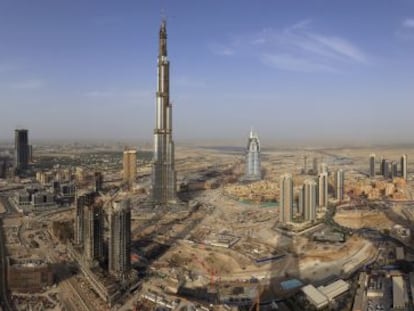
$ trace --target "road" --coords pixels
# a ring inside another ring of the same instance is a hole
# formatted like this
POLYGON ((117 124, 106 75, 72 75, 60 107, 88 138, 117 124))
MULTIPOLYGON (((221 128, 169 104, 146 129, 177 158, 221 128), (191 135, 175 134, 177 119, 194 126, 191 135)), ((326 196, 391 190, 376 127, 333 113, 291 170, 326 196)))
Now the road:
POLYGON ((1 298, 1 304, 4 309, 5 310, 9 311, 14 310, 11 305, 9 300, 8 293, 7 280, 6 276, 7 270, 7 264, 5 258, 5 243, 3 235, 3 227, 2 218, 0 218, 0 266, 1 264, 0 271, 1 275, 0 276, 1 288, 0 292, 1 298))

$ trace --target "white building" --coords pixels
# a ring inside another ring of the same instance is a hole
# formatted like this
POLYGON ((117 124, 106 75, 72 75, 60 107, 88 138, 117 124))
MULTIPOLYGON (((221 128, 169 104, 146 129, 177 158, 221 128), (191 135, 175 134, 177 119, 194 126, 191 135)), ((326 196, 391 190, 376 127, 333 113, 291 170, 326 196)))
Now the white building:
POLYGON ((260 151, 261 152, 259 136, 251 129, 250 133, 247 146, 246 163, 246 170, 244 178, 246 180, 259 180, 262 178, 261 169, 260 151))
POLYGON ((326 296, 325 296, 312 285, 310 284, 306 286, 305 286, 301 289, 303 293, 304 293, 307 299, 311 304, 315 306, 316 309, 320 309, 328 305, 328 300, 326 296))

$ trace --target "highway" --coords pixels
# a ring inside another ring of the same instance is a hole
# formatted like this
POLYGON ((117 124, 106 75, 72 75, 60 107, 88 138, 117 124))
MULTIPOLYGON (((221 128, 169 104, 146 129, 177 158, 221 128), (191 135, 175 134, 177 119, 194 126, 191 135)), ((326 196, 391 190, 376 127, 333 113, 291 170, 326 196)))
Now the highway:
POLYGON ((0 270, 1 276, 0 274, 1 290, 0 294, 1 296, 1 306, 7 311, 11 310, 10 311, 14 310, 11 305, 9 300, 7 286, 7 277, 6 279, 7 271, 7 266, 5 258, 5 243, 3 235, 3 226, 2 219, 0 216, 0 266, 1 264, 0 270))

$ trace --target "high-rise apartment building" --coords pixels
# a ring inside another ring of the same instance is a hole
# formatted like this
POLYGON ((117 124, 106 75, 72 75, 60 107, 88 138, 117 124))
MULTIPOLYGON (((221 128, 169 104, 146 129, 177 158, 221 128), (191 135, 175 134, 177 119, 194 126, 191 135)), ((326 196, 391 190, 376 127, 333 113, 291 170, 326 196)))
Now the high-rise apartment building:
POLYGON ((391 168, 390 172, 391 174, 391 178, 393 179, 397 177, 398 177, 398 163, 396 161, 392 161, 391 164, 391 168))
POLYGON ((285 223, 291 222, 293 218, 293 182, 291 174, 285 174, 280 177, 280 202, 279 207, 280 213, 279 217, 280 222, 285 223))
POLYGON ((112 211, 110 215, 110 224, 109 222, 110 230, 109 244, 108 267, 109 273, 122 278, 131 268, 130 254, 131 248, 131 212, 129 199, 114 201, 112 211))
POLYGON ((166 204, 176 202, 176 177, 175 166, 174 143, 172 137, 172 104, 170 103, 169 84, 169 61, 167 57, 167 40, 166 23, 163 19, 160 29, 159 38, 158 73, 156 100, 156 123, 154 131, 154 151, 152 177, 152 199, 155 204, 166 204))
POLYGON ((123 182, 130 188, 133 186, 136 180, 137 174, 137 151, 133 149, 128 149, 130 150, 124 150, 123 155, 123 182))
POLYGON ((103 259, 103 242, 104 222, 103 207, 100 202, 95 202, 95 204, 87 205, 84 210, 84 246, 84 259, 91 264, 95 264, 103 259))
POLYGON ((326 173, 320 173, 318 179, 318 206, 321 207, 328 207, 328 174, 326 173))
POLYGON ((103 176, 102 172, 95 172, 94 176, 95 184, 95 192, 99 192, 103 190, 103 176))
POLYGON ((316 219, 316 213, 317 191, 317 185, 315 181, 311 179, 306 179, 308 180, 305 180, 301 190, 300 195, 299 193, 301 199, 299 200, 301 205, 300 210, 303 216, 304 220, 308 221, 312 221, 316 219))
POLYGON ((84 243, 84 233, 85 229, 84 224, 84 220, 86 207, 94 204, 96 196, 96 193, 92 192, 88 192, 78 196, 76 199, 75 216, 74 240, 75 245, 83 247, 84 243))
POLYGON ((391 174, 391 165, 389 161, 385 159, 383 159, 382 162, 382 174, 384 178, 389 178, 391 174))
POLYGON ((260 151, 261 153, 260 145, 260 141, 258 135, 251 130, 250 133, 247 146, 246 161, 246 170, 244 180, 260 180, 262 176, 261 172, 261 168, 260 151))
POLYGON ((376 174, 375 167, 375 154, 371 154, 369 157, 369 175, 372 179, 373 176, 374 178, 376 174))
POLYGON ((318 173, 319 166, 318 165, 319 161, 318 163, 318 158, 314 157, 316 158, 313 158, 312 167, 312 173, 315 175, 319 174, 318 173))
POLYGON ((335 173, 335 195, 337 200, 339 201, 343 201, 344 197, 344 183, 345 179, 344 172, 342 169, 338 169, 335 173))
POLYGON ((404 153, 401 157, 401 177, 406 180, 407 180, 407 155, 405 154, 404 153))
POLYGON ((317 172, 322 173, 328 173, 328 165, 324 162, 322 163, 321 163, 319 167, 319 171, 317 172))
POLYGON ((26 129, 16 129, 15 132, 15 149, 14 147, 15 155, 15 167, 16 171, 18 174, 23 171, 27 169, 29 165, 29 153, 28 134, 28 130, 26 129))

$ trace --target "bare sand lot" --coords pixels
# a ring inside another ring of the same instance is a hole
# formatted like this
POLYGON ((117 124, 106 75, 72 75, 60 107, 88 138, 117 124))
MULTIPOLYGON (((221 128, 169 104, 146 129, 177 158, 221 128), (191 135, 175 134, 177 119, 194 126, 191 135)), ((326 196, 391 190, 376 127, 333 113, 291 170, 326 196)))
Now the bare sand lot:
POLYGON ((335 221, 342 226, 350 228, 355 229, 366 227, 378 229, 389 229, 395 224, 389 219, 388 219, 384 213, 380 211, 371 211, 357 210, 355 211, 343 211, 337 212, 334 218, 335 221))

